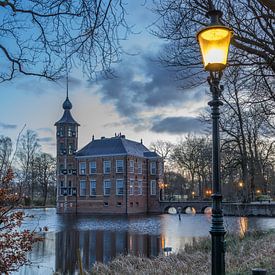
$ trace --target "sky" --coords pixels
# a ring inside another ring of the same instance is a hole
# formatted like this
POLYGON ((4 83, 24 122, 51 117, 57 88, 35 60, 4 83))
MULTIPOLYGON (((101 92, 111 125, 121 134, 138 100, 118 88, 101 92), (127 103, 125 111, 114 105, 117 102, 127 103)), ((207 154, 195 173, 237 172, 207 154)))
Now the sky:
MULTIPOLYGON (((129 2, 127 8, 127 21, 129 25, 133 25, 133 32, 122 45, 126 53, 122 57, 122 62, 113 66, 117 77, 110 79, 98 79, 92 82, 87 81, 80 71, 75 71, 69 75, 69 97, 73 107, 71 112, 75 120, 80 124, 79 131, 79 149, 86 145, 91 139, 93 134, 97 139, 102 136, 111 137, 118 133, 125 134, 126 138, 138 141, 142 139, 146 146, 157 140, 165 140, 175 143, 188 133, 196 133, 202 130, 203 126, 196 117, 207 107, 208 98, 205 86, 187 90, 182 90, 180 81, 176 80, 175 72, 170 71, 158 62, 158 55, 162 48, 164 42, 150 34, 150 25, 157 17, 146 7, 148 3, 143 0, 129 2)), ((37 132, 43 151, 55 155, 55 130, 54 123, 60 119, 63 113, 62 104, 66 96, 66 84, 64 80, 57 83, 53 83, 33 77, 25 76, 0 84, 0 135, 9 136, 15 142, 21 130, 31 129, 37 132)))

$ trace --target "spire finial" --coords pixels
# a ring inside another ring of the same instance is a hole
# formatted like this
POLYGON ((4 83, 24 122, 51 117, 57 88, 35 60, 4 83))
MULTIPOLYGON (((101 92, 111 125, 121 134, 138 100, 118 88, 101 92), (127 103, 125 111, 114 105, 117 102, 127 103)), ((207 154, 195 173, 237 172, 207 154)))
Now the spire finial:
POLYGON ((69 85, 68 70, 68 63, 67 65, 68 62, 67 57, 66 44, 65 47, 65 51, 66 65, 66 97, 68 100, 68 93, 69 85))

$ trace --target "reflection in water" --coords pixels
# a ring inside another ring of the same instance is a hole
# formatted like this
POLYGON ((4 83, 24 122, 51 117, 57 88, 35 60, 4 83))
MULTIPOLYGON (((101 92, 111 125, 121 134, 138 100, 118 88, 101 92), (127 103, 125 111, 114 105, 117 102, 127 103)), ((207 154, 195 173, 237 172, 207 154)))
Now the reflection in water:
POLYGON ((115 257, 121 254, 131 254, 139 256, 151 257, 159 255, 162 251, 162 244, 161 242, 162 236, 155 236, 135 234, 131 234, 127 232, 99 231, 81 231, 70 230, 56 233, 55 252, 56 256, 55 269, 58 272, 68 274, 74 274, 78 266, 77 257, 77 251, 79 248, 82 261, 83 268, 89 271, 95 262, 100 262, 107 263, 115 257))
POLYGON ((186 215, 187 214, 191 214, 195 215, 196 213, 196 212, 195 208, 191 207, 187 207, 185 210, 186 215))
MULTIPOLYGON (((162 252, 164 247, 172 247, 172 253, 184 248, 186 244, 190 244, 202 237, 209 236, 209 231, 211 224, 211 215, 181 215, 181 222, 176 215, 132 216, 119 216, 115 217, 105 216, 77 215, 79 216, 67 215, 55 215, 55 209, 51 209, 46 211, 39 209, 28 210, 28 214, 33 215, 34 218, 25 220, 23 227, 31 229, 47 226, 50 230, 45 235, 45 241, 35 244, 33 250, 29 255, 29 259, 33 262, 32 266, 21 267, 20 271, 13 274, 28 275, 42 275, 53 274, 54 271, 58 271, 62 274, 77 274, 78 267, 77 258, 77 252, 79 248, 83 266, 86 269, 90 269, 93 263, 97 261, 106 263, 118 255, 130 253, 136 255, 141 255, 147 257, 152 257, 156 256, 162 252)), ((235 232, 241 235, 250 230, 266 230, 275 227, 275 218, 260 218, 252 217, 248 218, 232 217, 225 217, 226 230, 231 233, 235 232)))
POLYGON ((248 218, 246 217, 240 217, 239 222, 240 227, 239 234, 241 238, 243 238, 245 234, 248 230, 248 218))

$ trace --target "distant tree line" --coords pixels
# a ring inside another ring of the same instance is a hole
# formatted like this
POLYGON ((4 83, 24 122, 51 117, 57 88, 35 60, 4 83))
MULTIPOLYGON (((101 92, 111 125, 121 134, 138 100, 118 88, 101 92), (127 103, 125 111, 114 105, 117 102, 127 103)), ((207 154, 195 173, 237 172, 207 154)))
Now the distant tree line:
POLYGON ((14 175, 11 182, 13 192, 21 197, 21 203, 28 205, 40 205, 55 204, 56 173, 56 161, 54 157, 49 154, 42 151, 37 134, 31 130, 27 130, 17 141, 15 146, 9 137, 0 136, 0 181, 2 182, 10 168, 12 170, 14 175))
MULTIPOLYGON (((225 132, 222 133, 221 160, 221 180, 223 196, 225 200, 251 201, 263 195, 274 197, 275 193, 275 145, 274 141, 258 133, 253 125, 246 125, 245 130, 245 140, 241 142, 239 140, 242 136, 241 131, 233 138, 225 132), (245 142, 245 152, 243 149, 242 142, 245 142)), ((210 199, 211 195, 212 179, 212 147, 210 135, 200 135, 190 134, 185 137, 175 144, 170 143, 169 154, 164 158, 165 164, 164 189, 165 199, 210 199)), ((162 146, 167 142, 161 141, 152 144, 151 148, 161 155, 162 146)))

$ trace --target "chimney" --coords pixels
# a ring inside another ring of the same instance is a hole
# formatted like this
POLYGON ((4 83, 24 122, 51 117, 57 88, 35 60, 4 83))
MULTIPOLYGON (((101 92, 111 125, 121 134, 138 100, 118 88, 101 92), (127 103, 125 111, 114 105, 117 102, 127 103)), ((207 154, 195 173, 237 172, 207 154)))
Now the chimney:
POLYGON ((140 143, 143 144, 143 140, 142 137, 140 143))
POLYGON ((94 141, 94 135, 92 135, 92 141, 94 141))

